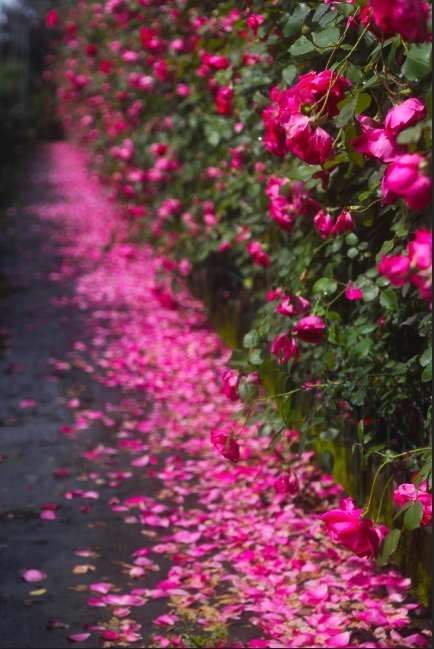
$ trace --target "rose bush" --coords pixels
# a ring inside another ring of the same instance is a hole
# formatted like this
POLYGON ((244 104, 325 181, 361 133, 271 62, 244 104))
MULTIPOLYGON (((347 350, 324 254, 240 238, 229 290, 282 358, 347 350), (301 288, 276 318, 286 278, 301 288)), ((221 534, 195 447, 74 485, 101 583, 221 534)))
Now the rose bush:
MULTIPOLYGON (((431 476, 428 455, 430 420, 431 235, 428 218, 431 189, 429 169, 431 137, 430 40, 428 25, 430 6, 423 0, 296 1, 197 2, 184 0, 79 0, 67 16, 48 20, 60 40, 51 74, 58 82, 58 107, 67 131, 88 148, 95 169, 122 208, 122 218, 129 220, 132 237, 150 240, 174 272, 174 309, 178 277, 194 277, 197 267, 222 267, 256 308, 254 321, 234 355, 221 387, 229 399, 247 401, 247 416, 259 416, 274 445, 282 430, 301 424, 302 445, 317 448, 348 439, 362 469, 383 457, 380 469, 396 459, 402 472, 419 471, 416 481, 428 480, 422 500, 430 498, 431 476), (277 392, 277 411, 269 395, 277 392)), ((359 554, 376 554, 385 533, 365 514, 381 519, 381 512, 372 512, 370 496, 364 514, 348 504, 324 518, 334 537, 359 554)), ((224 457, 237 462, 240 448, 231 432, 215 431, 211 441, 224 457)), ((285 476, 278 489, 289 490, 285 476)))

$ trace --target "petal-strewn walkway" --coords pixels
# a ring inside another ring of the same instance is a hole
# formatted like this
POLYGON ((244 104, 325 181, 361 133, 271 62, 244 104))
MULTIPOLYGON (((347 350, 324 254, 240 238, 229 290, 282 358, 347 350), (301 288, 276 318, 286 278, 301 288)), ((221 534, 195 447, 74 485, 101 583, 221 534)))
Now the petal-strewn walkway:
POLYGON ((228 647, 423 647, 429 645, 429 633, 408 593, 409 582, 393 570, 378 572, 370 560, 357 558, 336 547, 325 535, 317 514, 335 503, 342 493, 329 477, 318 474, 307 453, 295 468, 303 491, 296 498, 275 495, 276 463, 266 455, 253 427, 241 429, 242 459, 235 467, 218 456, 208 440, 212 429, 229 430, 236 424, 237 407, 221 394, 220 377, 229 354, 207 325, 205 313, 186 291, 172 295, 164 261, 155 257, 149 249, 126 243, 127 229, 87 170, 82 155, 69 144, 57 143, 41 148, 25 181, 24 204, 8 211, 18 245, 18 262, 11 257, 6 269, 11 285, 22 290, 7 297, 5 323, 11 334, 1 366, 1 381, 6 391, 1 422, 2 450, 0 559, 7 568, 0 587, 2 601, 0 647, 63 647, 74 641, 91 648, 103 642, 117 646, 209 646, 219 640, 228 647))

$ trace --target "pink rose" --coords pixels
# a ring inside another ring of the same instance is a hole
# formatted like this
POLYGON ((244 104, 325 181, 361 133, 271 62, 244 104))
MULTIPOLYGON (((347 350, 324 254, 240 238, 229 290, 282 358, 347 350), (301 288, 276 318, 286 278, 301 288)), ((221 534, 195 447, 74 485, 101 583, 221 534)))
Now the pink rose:
POLYGON ((233 462, 237 462, 240 458, 240 449, 238 444, 232 436, 217 430, 213 430, 210 437, 213 445, 220 454, 227 459, 233 462))
POLYGON ((383 540, 387 532, 387 528, 383 526, 375 526, 371 520, 362 518, 362 510, 355 508, 352 498, 347 498, 342 501, 339 509, 330 510, 321 516, 321 520, 325 523, 328 533, 331 539, 341 544, 359 556, 371 557, 376 556, 383 540))
POLYGON ((432 264, 432 232, 427 230, 418 230, 416 232, 414 240, 408 244, 408 254, 411 267, 422 271, 431 268, 432 264))
POLYGON ((299 490, 299 484, 297 478, 292 473, 288 472, 282 474, 275 480, 274 485, 275 492, 281 495, 289 494, 294 496, 299 490))
POLYGON ((293 358, 297 358, 299 354, 298 346, 296 341, 286 333, 282 333, 277 336, 273 341, 271 347, 271 352, 277 359, 277 363, 282 364, 288 361, 293 358))
POLYGON ((393 503, 399 507, 402 507, 409 502, 414 502, 417 498, 418 490, 414 484, 409 483, 405 483, 400 485, 394 490, 393 497, 393 503))
POLYGON ((417 98, 410 98, 393 107, 387 114, 385 120, 385 130, 393 136, 397 135, 403 130, 415 124, 426 117, 426 108, 423 102, 417 98))
POLYGON ((395 34, 399 34, 405 39, 411 42, 423 42, 427 40, 428 36, 428 21, 430 10, 430 5, 424 0, 370 0, 370 4, 374 24, 379 29, 387 36, 391 36, 395 34))
POLYGON ((422 504, 423 509, 423 513, 421 521, 421 525, 424 526, 430 525, 432 522, 432 493, 425 492, 420 490, 418 494, 417 500, 422 504))
POLYGON ((248 244, 248 251, 253 260, 255 264, 264 267, 262 268, 267 268, 271 265, 271 261, 269 256, 264 250, 262 246, 259 242, 252 242, 248 244))
POLYGON ((321 343, 324 337, 326 326, 325 322, 319 317, 314 315, 310 315, 303 318, 295 324, 292 330, 293 335, 297 336, 306 343, 317 344, 321 343))
POLYGON ((213 54, 204 51, 201 55, 201 61, 202 65, 207 66, 215 70, 224 70, 230 67, 230 62, 228 58, 223 55, 213 54))
POLYGON ((402 255, 394 255, 392 256, 384 256, 381 260, 378 266, 378 272, 386 277, 394 286, 401 287, 407 282, 410 268, 410 262, 408 258, 402 255))
POLYGON ((59 21, 59 17, 58 13, 54 8, 47 13, 45 21, 47 29, 54 29, 57 25, 59 21))
POLYGON ((247 19, 246 23, 248 26, 254 33, 256 35, 259 28, 265 21, 265 17, 263 15, 259 14, 250 14, 247 19))
POLYGON ((324 113, 329 117, 333 117, 339 113, 338 105, 345 95, 345 91, 349 89, 352 84, 350 80, 327 69, 320 72, 311 71, 301 76, 298 81, 290 90, 291 94, 296 97, 301 106, 316 104, 318 112, 324 113))
POLYGON ((409 207, 414 210, 420 212, 425 210, 431 202, 432 182, 430 177, 424 174, 423 170, 426 165, 425 159, 420 154, 406 154, 398 157, 389 165, 385 173, 382 183, 382 187, 384 202, 389 203, 394 202, 398 197, 402 197, 409 207))
POLYGON ((292 317, 295 313, 294 306, 292 305, 290 297, 286 297, 277 305, 276 310, 276 312, 280 314, 288 317, 292 317))
POLYGON ((383 162, 391 162, 396 156, 405 150, 396 143, 392 134, 384 129, 369 116, 361 115, 357 118, 361 128, 361 134, 352 141, 352 146, 357 152, 369 157, 377 159, 383 162))
POLYGON ((324 239, 328 238, 331 234, 333 230, 334 224, 333 220, 329 214, 323 210, 321 210, 314 216, 314 226, 320 237, 324 239))
POLYGON ((417 501, 421 503, 423 509, 423 513, 421 521, 421 525, 424 526, 431 524, 432 520, 432 494, 427 491, 427 485, 426 482, 418 486, 411 483, 404 483, 400 485, 394 490, 393 497, 393 501, 396 506, 400 508, 404 506, 408 503, 412 503, 417 501))
POLYGON ((351 214, 347 210, 343 210, 338 216, 334 225, 332 233, 334 235, 339 235, 347 233, 352 231, 354 226, 353 227, 353 222, 351 214))
POLYGON ((333 149, 333 139, 325 130, 320 127, 314 127, 309 117, 301 114, 293 114, 285 124, 286 142, 287 150, 309 164, 322 165, 331 156, 333 149))
POLYGON ((233 107, 232 105, 234 94, 234 92, 232 88, 228 86, 220 86, 217 91, 215 98, 215 102, 217 113, 223 115, 228 116, 232 114, 233 107))
POLYGON ((238 390, 240 379, 239 373, 235 370, 227 369, 223 374, 222 378, 223 386, 222 390, 225 395, 232 401, 237 401, 239 398, 238 390))
POLYGON ((266 292, 266 301, 269 302, 275 301, 281 298, 284 294, 283 289, 281 288, 275 288, 277 289, 272 289, 266 292))
POLYGON ((363 293, 362 289, 356 287, 350 282, 347 286, 345 290, 345 296, 348 300, 353 301, 357 301, 363 299, 363 293))

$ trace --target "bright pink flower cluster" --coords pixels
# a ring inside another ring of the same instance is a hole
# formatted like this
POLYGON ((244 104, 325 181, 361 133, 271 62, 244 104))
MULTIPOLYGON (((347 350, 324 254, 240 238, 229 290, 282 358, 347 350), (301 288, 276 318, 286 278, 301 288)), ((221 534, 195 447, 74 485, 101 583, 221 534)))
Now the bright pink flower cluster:
POLYGON ((378 266, 378 270, 380 274, 385 275, 394 286, 400 287, 409 282, 416 286, 422 298, 430 303, 432 299, 432 232, 427 230, 417 230, 414 239, 407 245, 407 255, 387 255, 382 258, 378 266))
POLYGON ((361 509, 356 508, 351 498, 347 498, 341 501, 340 509, 334 509, 322 514, 320 518, 325 524, 328 532, 331 538, 359 556, 370 557, 376 556, 383 540, 387 532, 387 528, 381 525, 377 526, 369 519, 363 518, 361 509))
POLYGON ((361 129, 361 133, 352 143, 355 150, 362 154, 379 160, 388 164, 382 183, 383 198, 385 203, 393 203, 401 196, 410 208, 416 211, 424 211, 431 202, 432 180, 426 172, 427 164, 423 157, 418 154, 407 154, 405 147, 398 144, 397 137, 403 130, 417 123, 426 117, 426 108, 423 102, 417 98, 410 98, 393 107, 386 115, 383 126, 369 117, 362 115, 358 118, 361 129))
POLYGON ((312 71, 303 75, 295 85, 288 89, 283 91, 276 87, 271 90, 270 97, 272 102, 263 112, 263 119, 265 131, 264 142, 266 149, 276 155, 282 157, 290 153, 310 164, 317 164, 322 165, 330 156, 333 150, 333 140, 330 134, 321 127, 316 125, 312 119, 303 113, 303 106, 309 106, 314 113, 332 118, 338 111, 337 105, 343 98, 346 90, 351 87, 351 82, 343 76, 335 74, 328 69, 318 73, 312 71))

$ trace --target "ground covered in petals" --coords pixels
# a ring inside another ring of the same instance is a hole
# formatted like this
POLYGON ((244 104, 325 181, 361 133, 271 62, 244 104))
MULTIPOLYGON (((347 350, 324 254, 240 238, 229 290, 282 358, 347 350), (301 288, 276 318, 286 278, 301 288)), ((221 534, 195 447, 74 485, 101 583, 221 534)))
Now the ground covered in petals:
MULTIPOLYGON (((318 515, 338 502, 342 490, 315 467, 310 452, 294 458, 293 471, 301 487, 294 496, 277 494, 274 488, 279 464, 255 433, 255 425, 242 426, 236 416, 239 406, 222 395, 221 379, 229 354, 208 324, 204 309, 185 289, 173 295, 166 263, 148 248, 129 243, 125 226, 88 172, 81 154, 68 144, 55 143, 40 151, 29 180, 34 192, 43 185, 47 188, 42 198, 10 210, 8 219, 17 219, 24 209, 43 238, 41 252, 56 262, 56 268, 29 268, 45 280, 45 272, 57 290, 51 298, 54 318, 78 318, 69 352, 50 357, 40 383, 65 386, 62 407, 65 420, 56 424, 61 456, 51 446, 50 453, 59 464, 34 466, 33 473, 48 473, 34 525, 50 528, 49 552, 42 545, 33 556, 30 546, 1 589, 8 613, 8 586, 14 578, 21 588, 29 629, 43 628, 55 644, 46 645, 46 637, 26 646, 66 646, 69 641, 93 648, 101 642, 118 646, 339 647, 426 647, 430 636, 422 612, 409 595, 410 582, 392 569, 378 571, 371 560, 357 557, 338 548, 326 535, 318 515), (236 465, 223 459, 210 442, 211 431, 229 431, 236 428, 242 456, 236 465), (56 525, 60 541, 65 520, 70 521, 67 544, 56 547, 56 525), (57 600, 65 600, 72 608, 51 617, 57 600), (51 569, 56 554, 55 580, 51 569)), ((15 409, 29 418, 38 418, 38 396, 30 382, 15 409)), ((9 467, 5 456, 6 477, 12 470, 17 481, 25 481, 26 464, 9 467)), ((10 638, 1 637, 0 646, 20 646, 20 629, 10 638)), ((9 360, 13 345, 2 360, 2 372, 20 372, 9 360)), ((16 604, 9 612, 18 628, 22 612, 16 604)), ((3 490, 1 507, 7 511, 12 490, 3 490)), ((297 432, 288 431, 289 442, 297 432)))

